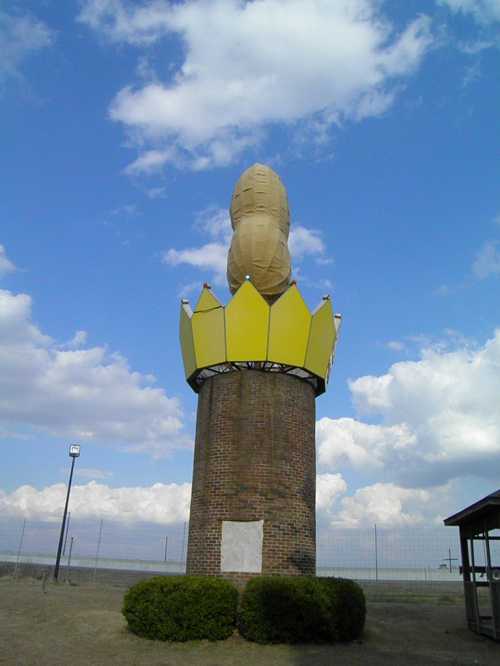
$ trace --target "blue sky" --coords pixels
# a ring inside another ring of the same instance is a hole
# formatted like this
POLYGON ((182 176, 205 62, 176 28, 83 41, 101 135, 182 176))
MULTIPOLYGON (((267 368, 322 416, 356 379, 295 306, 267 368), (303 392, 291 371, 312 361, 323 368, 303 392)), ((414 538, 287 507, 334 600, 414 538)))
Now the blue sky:
POLYGON ((57 1, 4 3, 0 8, 0 98, 1 102, 0 303, 0 506, 6 516, 58 520, 67 473, 69 441, 83 444, 73 510, 82 517, 173 524, 186 519, 197 399, 185 383, 178 341, 179 297, 195 298, 207 279, 221 299, 229 298, 223 272, 229 234, 227 210, 234 185, 243 169, 258 160, 275 167, 287 187, 292 217, 292 257, 299 286, 312 309, 326 292, 345 319, 329 391, 318 399, 318 516, 323 526, 426 525, 499 487, 500 396, 500 209, 498 178, 500 0, 286 2, 282 0, 189 2, 57 1))

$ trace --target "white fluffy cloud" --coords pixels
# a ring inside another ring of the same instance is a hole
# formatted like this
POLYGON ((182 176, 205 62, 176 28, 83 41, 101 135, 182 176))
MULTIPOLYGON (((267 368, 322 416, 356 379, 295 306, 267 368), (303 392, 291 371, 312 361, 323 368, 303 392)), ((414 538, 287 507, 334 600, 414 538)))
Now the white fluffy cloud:
POLYGON ((30 54, 50 45, 52 41, 52 31, 42 22, 28 14, 22 15, 16 15, 0 10, 0 79, 20 76, 20 67, 22 63, 30 54))
POLYGON ((401 352, 405 350, 406 346, 402 341, 392 340, 394 341, 389 341, 386 343, 386 347, 390 350, 396 352, 401 352))
POLYGON ((78 349, 84 346, 87 341, 88 335, 86 331, 82 330, 78 330, 69 341, 61 345, 61 349, 78 349))
POLYGON ((404 487, 394 483, 380 482, 359 488, 354 493, 348 494, 347 484, 340 473, 323 473, 316 476, 316 507, 320 524, 344 528, 353 528, 370 527, 376 524, 381 527, 397 528, 423 525, 442 524, 442 519, 451 512, 454 505, 454 490, 452 482, 428 489, 415 487, 404 487))
POLYGON ((423 350, 421 360, 395 363, 384 376, 363 376, 349 384, 359 413, 377 415, 382 421, 382 425, 375 425, 352 419, 321 419, 318 424, 318 450, 320 463, 328 468, 335 465, 337 469, 343 465, 360 470, 369 470, 376 475, 378 470, 390 475, 394 482, 410 487, 439 485, 457 477, 471 475, 482 477, 496 475, 496 462, 500 453, 500 329, 480 348, 465 347, 451 352, 440 348, 423 350))
POLYGON ((0 244, 0 277, 16 270, 16 268, 14 264, 7 256, 4 246, 0 244))
POLYGON ((441 501, 445 488, 431 491, 417 488, 404 488, 391 483, 377 483, 359 489, 351 496, 342 498, 340 506, 332 521, 332 526, 347 527, 357 527, 368 526, 376 524, 382 527, 396 527, 413 526, 435 522, 438 515, 441 501))
POLYGON ((229 212, 227 209, 214 206, 209 206, 198 213, 196 217, 195 226, 199 231, 206 234, 214 239, 221 239, 227 244, 231 241, 232 230, 229 212))
POLYGON ((79 21, 102 33, 110 40, 116 43, 125 42, 136 45, 147 45, 156 41, 162 36, 172 31, 170 20, 171 13, 168 2, 157 0, 152 2, 140 4, 127 3, 122 0, 86 0, 78 17, 79 21))
POLYGON ((328 512, 332 511, 338 497, 347 491, 347 484, 340 474, 323 473, 316 476, 316 507, 318 511, 324 511, 328 512))
POLYGON ((210 237, 211 241, 203 245, 180 250, 172 248, 165 251, 162 256, 163 263, 173 266, 184 264, 201 270, 210 274, 210 278, 214 284, 221 286, 226 285, 227 255, 231 239, 232 231, 229 215, 226 209, 211 206, 199 212, 196 218, 195 227, 200 233, 210 237))
POLYGON ((300 261, 305 255, 311 255, 323 258, 326 250, 325 245, 320 234, 317 230, 307 228, 299 225, 294 227, 290 230, 289 243, 290 254, 296 261, 300 261))
POLYGON ((474 274, 480 279, 484 279, 492 275, 500 275, 500 243, 493 241, 487 241, 477 253, 472 266, 474 274))
POLYGON ((485 24, 500 21, 500 0, 438 0, 439 4, 446 6, 455 13, 461 13, 467 15, 471 15, 479 24, 485 24))
POLYGON ((411 452, 416 443, 416 438, 404 423, 392 426, 369 425, 351 418, 332 419, 325 417, 317 422, 316 436, 317 440, 319 464, 334 468, 345 465, 361 470, 372 470, 382 469, 388 458, 398 456, 399 459, 411 452))
POLYGON ((75 478, 78 478, 96 481, 108 478, 112 476, 112 472, 98 468, 89 468, 77 466, 74 472, 75 478))
MULTIPOLYGON (((146 522, 167 524, 185 521, 189 514, 189 508, 191 487, 189 483, 179 484, 167 484, 157 483, 149 487, 125 487, 115 488, 92 481, 85 485, 72 485, 70 508, 73 520, 100 519, 130 523, 137 522, 146 522)), ((8 494, 0 490, 0 513, 4 518, 21 517, 29 520, 60 521, 66 495, 66 484, 58 483, 39 490, 29 485, 25 485, 8 494)))
POLYGON ((165 82, 156 78, 123 88, 116 96, 110 108, 110 117, 131 130, 144 151, 128 170, 136 173, 172 162, 197 169, 228 164, 244 150, 260 140, 260 129, 276 123, 291 125, 300 121, 324 128, 346 120, 356 121, 383 113, 393 102, 398 80, 411 74, 419 65, 431 43, 429 19, 422 15, 414 19, 400 34, 396 34, 387 18, 380 13, 380 4, 374 0, 315 0, 305 3, 300 0, 261 0, 242 3, 238 0, 198 0, 180 3, 169 3, 158 0, 139 4, 120 0, 86 0, 79 20, 113 41, 145 46, 167 35, 179 35, 185 46, 184 60, 165 82))
POLYGON ((181 264, 185 264, 212 273, 212 278, 215 284, 222 285, 226 282, 226 270, 228 246, 221 243, 213 242, 200 246, 182 250, 170 249, 165 252, 162 259, 164 263, 174 266, 181 264))
MULTIPOLYGON (((317 475, 316 488, 316 506, 320 523, 341 527, 353 528, 371 526, 375 523, 382 527, 397 527, 432 523, 442 518, 443 503, 449 496, 449 486, 444 486, 431 491, 415 488, 404 488, 391 483, 378 483, 358 489, 352 496, 347 494, 347 484, 340 474, 323 473, 317 475)), ((192 484, 159 483, 145 487, 111 487, 95 480, 110 476, 102 471, 82 468, 80 476, 95 479, 84 485, 73 484, 71 493, 70 508, 73 521, 101 519, 114 522, 170 524, 183 522, 188 519, 192 484)), ((26 484, 9 493, 0 490, 0 514, 3 519, 24 518, 30 521, 60 521, 66 494, 66 484, 60 483, 39 489, 26 484)))
POLYGON ((126 167, 125 172, 129 175, 151 174, 161 170, 165 164, 173 159, 175 155, 175 151, 162 149, 164 150, 151 149, 144 152, 134 161, 126 167))
POLYGON ((178 399, 167 397, 163 389, 154 387, 154 377, 132 371, 123 356, 108 353, 105 348, 70 349, 66 347, 82 346, 86 336, 80 331, 68 345, 59 346, 31 321, 31 298, 25 294, 16 294, 0 289, 0 423, 12 432, 16 427, 41 429, 54 435, 83 440, 88 439, 115 444, 128 449, 148 451, 155 455, 160 455, 176 447, 186 445, 189 441, 183 432, 182 411, 178 399))

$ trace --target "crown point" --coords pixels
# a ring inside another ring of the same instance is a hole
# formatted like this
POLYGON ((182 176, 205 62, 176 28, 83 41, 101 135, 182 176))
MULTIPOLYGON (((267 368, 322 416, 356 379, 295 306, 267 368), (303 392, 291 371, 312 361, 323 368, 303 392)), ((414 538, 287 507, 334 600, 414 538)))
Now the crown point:
POLYGON ((246 281, 250 281, 250 275, 245 275, 245 279, 246 281))
POLYGON ((211 290, 211 285, 209 283, 205 282, 204 284, 203 282, 203 288, 211 290))
POLYGON ((183 305, 189 304, 189 300, 185 298, 183 298, 182 297, 181 302, 183 305))
POLYGON ((291 279, 290 286, 294 286, 298 283, 297 282, 294 278, 292 281, 291 279))
POLYGON ((322 299, 323 300, 330 300, 330 296, 331 295, 327 294, 323 296, 322 299))

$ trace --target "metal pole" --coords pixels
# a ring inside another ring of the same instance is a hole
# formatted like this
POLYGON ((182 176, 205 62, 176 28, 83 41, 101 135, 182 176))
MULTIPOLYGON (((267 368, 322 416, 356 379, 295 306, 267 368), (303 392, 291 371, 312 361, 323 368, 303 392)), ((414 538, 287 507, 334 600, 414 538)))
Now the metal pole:
POLYGON ((57 583, 59 573, 60 563, 64 536, 67 513, 70 494, 72 481, 75 462, 75 457, 72 457, 72 461, 70 474, 66 499, 64 510, 62 523, 57 554, 55 567, 54 574, 54 579, 57 583))
POLYGON ((96 557, 95 561, 94 574, 93 578, 95 583, 98 563, 102 537, 103 519, 101 519, 100 524, 99 533, 96 551, 96 557))
POLYGON ((470 625, 470 619, 475 612, 475 600, 476 590, 474 586, 470 595, 471 588, 470 586, 471 576, 471 570, 468 543, 465 530, 461 525, 459 529, 462 564, 463 582, 466 621, 470 625))
POLYGON ((476 569, 475 562, 474 541, 474 535, 470 537, 471 553, 472 574, 472 579, 474 583, 475 585, 476 583, 476 569))
POLYGON ((378 539, 377 530, 377 526, 375 523, 374 527, 375 547, 375 578, 377 582, 378 580, 378 539))
POLYGON ((26 523, 26 519, 24 519, 19 543, 17 555, 15 568, 14 571, 14 579, 17 575, 18 567, 21 554, 25 531, 26 523))
POLYGON ((485 526, 484 531, 484 541, 483 543, 485 547, 485 556, 488 582, 491 582, 491 553, 489 537, 489 531, 485 526))
POLYGON ((475 551, 474 553, 474 535, 470 536, 471 554, 472 578, 474 585, 474 609, 475 625, 475 629, 478 633, 480 630, 480 613, 479 609, 478 588, 476 578, 475 551))
POLYGON ((185 560, 185 550, 186 530, 186 522, 184 522, 183 534, 182 549, 182 553, 181 562, 184 562, 185 560))
POLYGON ((168 536, 165 536, 165 540, 164 555, 164 561, 167 562, 167 558, 168 540, 168 536))
POLYGON ((451 547, 449 547, 448 552, 448 557, 442 559, 443 562, 448 562, 448 564, 449 572, 452 573, 452 569, 453 569, 452 565, 452 561, 457 561, 458 563, 458 558, 452 558, 451 553, 451 547))
POLYGON ((471 578, 470 564, 469 557, 469 553, 467 541, 463 528, 460 528, 460 545, 462 560, 462 569, 464 584, 467 582, 470 582, 471 578))
POLYGON ((68 535, 71 517, 71 513, 69 510, 67 521, 65 535, 63 550, 62 555, 64 557, 66 552, 66 548, 68 535))
POLYGON ((486 553, 486 563, 487 581, 490 600, 490 604, 492 619, 493 638, 497 640, 500 636, 498 629, 498 623, 500 619, 498 616, 498 612, 497 597, 493 578, 492 577, 491 553, 489 535, 489 531, 485 523, 484 528, 484 542, 486 553))
POLYGON ((75 537, 71 536, 69 551, 68 558, 67 569, 67 573, 66 580, 69 581, 69 575, 71 566, 71 562, 72 552, 74 542, 74 538, 75 537))

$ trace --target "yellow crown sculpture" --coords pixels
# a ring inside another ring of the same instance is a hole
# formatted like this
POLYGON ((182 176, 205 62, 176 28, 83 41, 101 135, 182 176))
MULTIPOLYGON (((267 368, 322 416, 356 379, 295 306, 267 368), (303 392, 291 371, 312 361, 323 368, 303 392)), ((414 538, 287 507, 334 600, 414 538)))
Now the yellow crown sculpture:
POLYGON ((209 286, 205 285, 193 312, 185 299, 181 302, 180 336, 186 379, 194 391, 198 392, 203 382, 214 375, 246 368, 290 374, 311 383, 317 396, 325 391, 333 358, 341 317, 333 313, 331 300, 327 296, 312 314, 294 283, 270 306, 248 279, 239 288, 225 308, 212 292, 209 286))
POLYGON ((180 336, 186 379, 197 393, 205 380, 215 375, 248 368, 269 372, 279 372, 293 375, 312 384, 317 395, 324 392, 332 364, 341 316, 333 314, 331 299, 327 295, 312 314, 308 308, 295 283, 290 283, 290 257, 287 244, 289 231, 289 213, 286 191, 278 175, 266 165, 256 164, 243 173, 235 188, 230 210, 233 236, 228 256, 228 283, 234 298, 224 307, 212 292, 209 286, 205 285, 193 313, 186 299, 181 301, 180 336))

